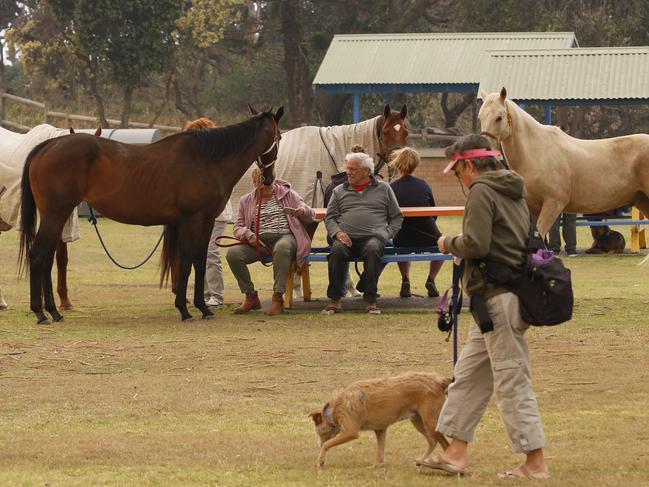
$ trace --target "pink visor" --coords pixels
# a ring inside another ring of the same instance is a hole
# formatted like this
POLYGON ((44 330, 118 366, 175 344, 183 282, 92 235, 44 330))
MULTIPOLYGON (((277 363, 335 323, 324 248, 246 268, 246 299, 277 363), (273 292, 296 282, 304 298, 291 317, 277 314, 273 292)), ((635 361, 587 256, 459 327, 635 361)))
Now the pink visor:
POLYGON ((499 158, 503 156, 499 151, 490 149, 475 149, 459 152, 453 153, 452 160, 443 171, 444 175, 453 170, 455 166, 459 160, 472 159, 476 158, 480 159, 490 157, 495 157, 499 158))

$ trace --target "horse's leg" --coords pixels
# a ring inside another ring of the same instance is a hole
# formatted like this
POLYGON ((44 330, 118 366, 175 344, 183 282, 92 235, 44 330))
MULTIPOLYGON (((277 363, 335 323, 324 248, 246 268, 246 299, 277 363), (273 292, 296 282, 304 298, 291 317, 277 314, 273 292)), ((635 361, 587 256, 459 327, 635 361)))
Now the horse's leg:
MULTIPOLYGON (((197 215, 192 217, 183 217, 178 224, 178 250, 179 258, 178 279, 176 285, 175 307, 180 311, 182 320, 187 320, 193 318, 187 309, 187 293, 188 279, 191 272, 191 268, 196 258, 196 247, 201 240, 200 235, 200 228, 202 228, 202 219, 197 215)), ((205 306, 203 293, 204 285, 204 263, 203 268, 201 291, 201 298, 203 307, 208 308, 205 306)), ((205 251, 203 257, 206 261, 207 251, 207 240, 205 240, 205 251)))
POLYGON ((556 200, 545 199, 537 220, 537 229, 543 238, 545 237, 565 206, 564 204, 556 200))
POLYGON ((51 272, 55 249, 60 239, 61 232, 69 211, 64 218, 48 215, 43 215, 29 255, 30 263, 30 309, 36 314, 38 324, 49 324, 50 322, 43 312, 43 299, 45 299, 46 309, 52 314, 52 318, 56 321, 60 321, 62 317, 56 309, 52 289, 51 272))
POLYGON ((46 256, 44 270, 46 271, 42 276, 43 294, 44 306, 46 310, 51 316, 54 322, 58 322, 63 321, 63 317, 56 308, 56 302, 54 296, 52 277, 52 271, 55 255, 56 246, 52 246, 46 256))
POLYGON ((204 293, 206 266, 208 247, 214 222, 213 218, 207 218, 206 221, 196 225, 195 231, 197 238, 193 239, 194 245, 194 257, 193 262, 195 278, 194 295, 194 306, 200 310, 204 319, 211 318, 215 314, 206 306, 204 293))
POLYGON ((192 264, 192 259, 191 254, 185 251, 184 252, 181 246, 180 252, 179 273, 176 292, 175 303, 176 308, 180 311, 182 321, 192 319, 192 315, 188 312, 187 305, 187 286, 192 264))
POLYGON ((67 271, 68 259, 67 244, 60 239, 56 249, 57 277, 57 290, 60 300, 60 308, 63 310, 69 310, 73 308, 68 296, 67 281, 67 271))
POLYGON ((640 212, 644 214, 645 218, 649 217, 649 195, 643 194, 641 194, 635 202, 634 205, 635 206, 640 210, 640 212))

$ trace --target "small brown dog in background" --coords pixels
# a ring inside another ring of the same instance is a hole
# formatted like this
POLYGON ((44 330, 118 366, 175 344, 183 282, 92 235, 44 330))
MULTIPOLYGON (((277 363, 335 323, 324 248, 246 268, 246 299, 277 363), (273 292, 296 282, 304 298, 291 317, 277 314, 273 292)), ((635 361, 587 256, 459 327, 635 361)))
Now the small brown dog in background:
POLYGON ((326 452, 332 447, 358 438, 360 430, 374 430, 377 440, 375 467, 383 463, 387 428, 398 421, 410 419, 417 430, 426 438, 428 445, 425 453, 419 460, 428 459, 438 441, 445 450, 449 445, 445 437, 435 430, 439 414, 446 397, 445 392, 452 379, 426 373, 407 373, 402 375, 385 378, 357 381, 343 389, 336 391, 331 401, 326 404, 321 412, 315 412, 310 415, 313 420, 321 442, 321 447, 318 459, 318 466, 324 466, 326 452))
POLYGON ((626 245, 624 236, 619 232, 611 230, 609 226, 591 226, 591 233, 594 241, 591 247, 585 252, 588 254, 619 253, 623 253, 626 245))

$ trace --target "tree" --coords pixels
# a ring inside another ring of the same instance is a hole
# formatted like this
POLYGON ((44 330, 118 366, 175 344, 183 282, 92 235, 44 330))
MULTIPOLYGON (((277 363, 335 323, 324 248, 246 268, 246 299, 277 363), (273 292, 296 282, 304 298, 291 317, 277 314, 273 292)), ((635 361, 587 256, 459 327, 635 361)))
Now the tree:
MULTIPOLYGON (((5 41, 2 33, 5 29, 10 28, 21 10, 19 3, 14 1, 4 0, 0 0, 0 91, 4 91, 6 87, 4 64, 4 55, 5 41)), ((2 118, 1 113, 0 115, 0 121, 2 118)))
POLYGON ((133 92, 137 88, 143 86, 155 75, 163 71, 171 59, 175 45, 174 34, 176 21, 181 15, 182 0, 49 0, 45 2, 35 2, 11 33, 12 41, 19 46, 23 63, 29 76, 46 75, 50 88, 61 87, 72 83, 71 78, 79 77, 86 89, 94 96, 98 118, 103 125, 107 125, 103 94, 106 85, 115 84, 122 92, 121 126, 127 126, 133 92))
POLYGON ((283 35, 284 55, 284 65, 287 81, 289 97, 289 111, 291 115, 291 121, 293 125, 300 125, 305 124, 310 120, 311 104, 311 84, 312 76, 309 70, 307 55, 304 50, 304 42, 302 4, 301 0, 285 0, 280 3, 281 30, 283 35))
POLYGON ((250 10, 254 8, 250 1, 242 0, 192 0, 185 3, 183 14, 177 22, 178 30, 178 47, 176 51, 173 71, 170 78, 173 88, 175 107, 187 118, 196 118, 205 114, 205 91, 213 88, 214 80, 219 78, 231 65, 233 60, 250 51, 251 46, 254 42, 257 27, 255 15, 249 15, 250 10))
POLYGON ((175 23, 181 13, 181 0, 96 0, 90 1, 50 0, 60 19, 71 24, 74 30, 77 49, 90 63, 100 63, 106 66, 107 73, 110 81, 115 83, 123 90, 123 101, 120 122, 121 127, 127 127, 132 100, 133 91, 142 86, 154 75, 163 71, 170 63, 174 48, 174 37, 175 23))

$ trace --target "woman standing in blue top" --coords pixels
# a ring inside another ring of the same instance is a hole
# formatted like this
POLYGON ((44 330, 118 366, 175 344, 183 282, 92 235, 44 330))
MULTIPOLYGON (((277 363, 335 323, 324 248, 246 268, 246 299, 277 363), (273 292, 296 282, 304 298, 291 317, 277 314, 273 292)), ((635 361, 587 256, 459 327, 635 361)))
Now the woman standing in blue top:
MULTIPOLYGON (((420 161, 419 154, 412 148, 406 147, 393 152, 390 165, 395 168, 399 176, 391 185, 400 207, 420 207, 435 206, 435 202, 430 185, 425 180, 412 176, 420 161)), ((436 224, 435 217, 429 216, 427 217, 409 217, 404 219, 401 229, 394 239, 394 245, 398 247, 428 247, 437 245, 437 240, 441 234, 436 224)), ((429 297, 435 297, 440 296, 435 284, 435 279, 444 261, 430 261, 429 274, 425 284, 429 297)), ((400 293, 400 297, 411 297, 409 274, 411 262, 399 262, 398 264, 402 277, 402 283, 400 293)))

